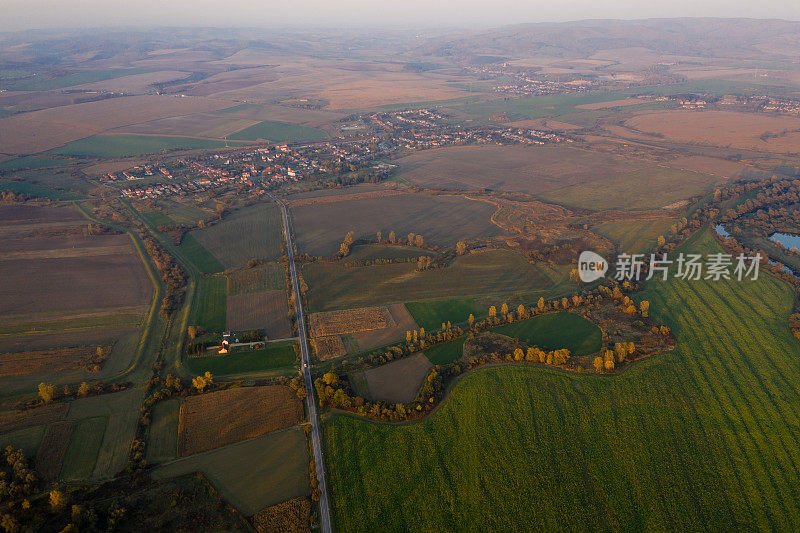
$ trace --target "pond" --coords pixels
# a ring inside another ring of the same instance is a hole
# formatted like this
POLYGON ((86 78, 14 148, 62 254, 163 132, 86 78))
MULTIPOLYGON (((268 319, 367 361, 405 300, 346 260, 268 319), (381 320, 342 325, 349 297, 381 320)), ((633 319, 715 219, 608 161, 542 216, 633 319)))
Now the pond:
POLYGON ((730 235, 721 224, 716 224, 714 230, 715 228, 716 233, 726 238, 730 236, 730 235))
POLYGON ((780 233, 776 232, 771 235, 770 239, 780 244, 784 247, 790 250, 793 249, 800 249, 800 235, 785 233, 780 233))

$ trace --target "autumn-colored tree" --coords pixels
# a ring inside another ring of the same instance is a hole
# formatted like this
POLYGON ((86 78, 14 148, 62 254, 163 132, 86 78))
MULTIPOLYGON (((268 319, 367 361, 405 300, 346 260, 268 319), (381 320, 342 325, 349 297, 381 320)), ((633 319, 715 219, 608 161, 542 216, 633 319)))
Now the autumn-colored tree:
POLYGON ((508 314, 509 310, 507 303, 504 302, 501 306, 501 314, 505 316, 506 315, 508 314))
POLYGON ((514 360, 519 362, 520 361, 524 360, 525 355, 522 349, 517 347, 514 351, 514 360))
POLYGON ((197 326, 191 325, 187 327, 187 331, 189 338, 192 340, 196 339, 198 330, 197 326))
POLYGON ((86 382, 83 382, 79 385, 77 393, 79 397, 83 397, 87 396, 91 389, 90 385, 86 382))
POLYGON ((339 252, 339 256, 343 257, 347 256, 350 252, 351 246, 354 240, 354 231, 349 231, 346 236, 344 240, 340 245, 339 252))
POLYGON ((643 300, 640 304, 640 310, 643 317, 647 317, 649 316, 649 312, 650 302, 646 300, 643 300))
POLYGON ((613 359, 611 360, 604 361, 604 367, 606 371, 610 371, 614 370, 615 364, 613 359))
POLYGON ((379 244, 382 240, 382 232, 380 231, 378 231, 376 235, 377 237, 377 242, 379 242, 379 244))
POLYGON ((49 496, 49 502, 52 509, 56 511, 63 509, 67 504, 67 498, 65 494, 59 490, 55 489, 50 491, 49 496))
POLYGON ((474 315, 470 313, 468 319, 468 323, 471 329, 475 321, 475 319, 474 315))
POLYGON ((425 330, 423 326, 419 331, 419 336, 420 338, 424 338, 425 336, 425 330))
POLYGON ((325 384, 333 387, 337 384, 339 380, 338 376, 334 373, 329 371, 330 372, 328 372, 324 374, 322 379, 325 384))
POLYGON ((614 346, 614 352, 617 362, 623 362, 628 354, 628 348, 626 344, 618 342, 614 346))
POLYGON ((413 232, 411 233, 409 233, 407 237, 407 242, 409 246, 413 246, 414 245, 415 235, 413 232))
POLYGON ((211 372, 207 371, 202 375, 192 379, 192 384, 197 391, 201 392, 213 385, 213 377, 211 372))
POLYGON ((46 403, 53 401, 56 395, 56 390, 54 384, 44 383, 45 382, 38 384, 38 393, 41 399, 46 403))
POLYGON ((390 243, 395 244, 397 239, 396 240, 396 235, 394 231, 391 231, 389 235, 389 239, 390 243))
POLYGON ((424 245, 424 241, 423 236, 418 234, 419 235, 416 235, 414 242, 415 246, 419 247, 423 247, 424 245))
POLYGON ((520 304, 517 309, 517 316, 521 319, 525 318, 527 315, 527 311, 524 305, 520 304))
POLYGON ((532 362, 537 360, 538 358, 536 352, 533 347, 529 347, 527 350, 526 355, 526 361, 532 362))
POLYGON ((664 245, 666 242, 665 236, 661 235, 657 237, 657 243, 659 247, 664 246, 664 245))
POLYGON ((569 274, 569 280, 572 282, 576 282, 580 281, 580 277, 579 272, 577 269, 571 269, 571 270, 569 274))
POLYGON ((418 332, 419 331, 415 330, 413 332, 413 342, 415 345, 418 341, 418 332))
POLYGON ((10 514, 6 513, 0 517, 0 527, 7 533, 18 533, 21 529, 20 525, 14 517, 10 514))
POLYGON ((561 306, 563 309, 567 309, 569 306, 570 302, 568 298, 567 297, 563 297, 561 301, 561 306))
POLYGON ((488 311, 488 315, 491 319, 492 318, 496 317, 497 313, 496 307, 494 306, 490 306, 488 311))
POLYGON ((456 251, 457 255, 464 255, 466 252, 466 245, 464 241, 458 241, 456 244, 456 251))
POLYGON ((412 340, 412 332, 411 330, 407 330, 406 335, 406 340, 407 342, 411 342, 412 340))
POLYGON ((545 305, 545 301, 543 297, 540 297, 540 298, 537 303, 537 307, 540 309, 543 309, 545 305))
POLYGON ((593 365, 596 371, 599 372, 603 369, 604 365, 604 362, 602 357, 598 356, 594 358, 593 365))

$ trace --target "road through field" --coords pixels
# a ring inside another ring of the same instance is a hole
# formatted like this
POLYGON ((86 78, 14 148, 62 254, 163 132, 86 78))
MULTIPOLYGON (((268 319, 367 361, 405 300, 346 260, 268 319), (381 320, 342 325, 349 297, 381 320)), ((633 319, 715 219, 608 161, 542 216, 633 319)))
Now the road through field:
POLYGON ((316 407, 314 388, 312 381, 307 337, 301 296, 295 262, 294 253, 293 239, 289 224, 288 209, 285 204, 270 193, 268 193, 271 198, 281 206, 283 226, 292 285, 295 296, 295 301, 301 352, 302 369, 307 395, 307 403, 308 417, 312 428, 311 435, 313 452, 320 492, 319 504, 321 528, 323 533, 331 533, 330 511, 321 442, 319 422, 316 407))

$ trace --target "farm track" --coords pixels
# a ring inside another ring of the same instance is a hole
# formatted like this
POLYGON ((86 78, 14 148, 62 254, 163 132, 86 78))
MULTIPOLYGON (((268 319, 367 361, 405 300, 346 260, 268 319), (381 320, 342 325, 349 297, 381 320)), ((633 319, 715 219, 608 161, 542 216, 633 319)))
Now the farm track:
POLYGON ((320 493, 319 504, 321 528, 323 533, 331 533, 330 507, 320 433, 320 424, 316 406, 315 392, 311 375, 311 369, 301 292, 300 293, 294 254, 294 244, 290 224, 288 209, 285 204, 269 192, 269 196, 281 207, 283 226, 292 285, 295 296, 298 330, 300 340, 302 368, 307 395, 306 399, 308 416, 311 427, 311 436, 313 452, 320 493))

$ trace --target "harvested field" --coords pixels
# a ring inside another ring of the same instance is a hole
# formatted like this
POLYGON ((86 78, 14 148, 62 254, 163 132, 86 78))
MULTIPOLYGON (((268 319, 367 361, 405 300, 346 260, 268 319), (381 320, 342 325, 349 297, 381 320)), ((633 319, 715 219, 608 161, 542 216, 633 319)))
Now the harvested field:
POLYGON ((181 457, 209 450, 254 437, 299 423, 303 417, 303 408, 294 391, 288 387, 276 385, 272 386, 250 387, 231 389, 188 397, 180 407, 178 454, 181 457))
POLYGON ((296 197, 288 202, 291 207, 301 207, 339 202, 355 200, 382 198, 390 196, 403 195, 408 193, 399 190, 386 188, 386 189, 367 191, 355 192, 347 194, 334 194, 306 197, 296 197))
POLYGON ((576 184, 610 177, 622 172, 631 171, 645 166, 645 162, 573 148, 558 146, 535 147, 486 145, 445 148, 417 152, 398 160, 399 168, 398 177, 426 186, 473 190, 480 188, 487 188, 503 191, 536 194, 576 184))
POLYGON ((331 335, 333 336, 316 337, 311 341, 316 357, 322 361, 346 355, 347 351, 341 338, 339 335, 331 335))
POLYGON ((621 251, 631 254, 648 252, 656 246, 658 236, 668 234, 670 226, 676 221, 671 218, 663 218, 652 220, 618 220, 606 222, 593 226, 592 230, 607 237, 619 245, 621 251))
POLYGON ((418 328, 417 324, 403 304, 392 304, 387 307, 392 319, 392 325, 388 328, 364 331, 359 331, 352 335, 358 346, 359 350, 367 350, 376 347, 399 341, 405 338, 406 331, 414 330, 418 328))
POLYGON ((164 479, 200 471, 204 474, 224 499, 245 515, 252 515, 265 508, 293 498, 308 495, 309 491, 308 458, 306 437, 301 428, 291 428, 276 432, 222 448, 180 459, 155 470, 152 475, 156 479, 164 479))
POLYGON ((692 171, 701 172, 727 178, 737 178, 747 171, 751 171, 753 169, 747 165, 723 159, 701 156, 684 156, 667 161, 664 164, 671 167, 692 171))
POLYGON ((314 311, 324 311, 429 299, 443 299, 476 296, 484 297, 517 294, 524 297, 531 304, 540 297, 574 290, 574 285, 567 286, 568 270, 553 272, 544 265, 529 263, 522 255, 504 250, 492 250, 459 257, 447 268, 418 272, 413 264, 405 263, 375 265, 366 267, 348 267, 334 263, 316 263, 304 265, 303 276, 309 287, 308 300, 310 309, 314 311))
MULTIPOLYGON (((68 369, 84 368, 89 371, 93 370, 95 365, 101 365, 106 357, 98 352, 98 347, 88 346, 64 348, 52 350, 33 351, 10 353, 0 353, 0 376, 8 376, 32 374, 47 372, 55 372, 68 369)), ((105 353, 110 352, 110 347, 106 347, 105 353)))
MULTIPOLYGON (((314 255, 331 256, 337 252, 340 244, 349 231, 353 231, 355 239, 364 238, 375 239, 377 231, 381 231, 385 240, 391 231, 395 231, 398 239, 405 239, 409 233, 421 234, 428 245, 453 246, 458 240, 494 237, 503 233, 501 229, 491 223, 490 218, 494 210, 492 205, 467 199, 459 196, 436 196, 409 193, 376 198, 360 199, 293 208, 294 226, 298 250, 314 255)), ((431 254, 421 249, 419 255, 431 254)))
POLYGON ((227 275, 227 292, 229 296, 264 291, 285 290, 286 286, 285 273, 285 266, 280 264, 268 264, 261 267, 234 271, 227 275))
POLYGON ((259 533, 297 533, 310 531, 312 505, 308 497, 302 497, 289 500, 263 510, 258 513, 252 518, 255 529, 259 533))
POLYGON ((113 130, 114 133, 144 134, 155 135, 172 135, 192 137, 219 138, 219 139, 255 124, 257 121, 236 118, 227 114, 205 113, 170 117, 126 126, 113 130))
POLYGON ((235 140, 251 140, 253 141, 263 139, 275 142, 289 142, 316 141, 324 139, 328 136, 324 131, 311 127, 275 121, 263 121, 254 125, 245 128, 233 134, 227 136, 227 138, 235 140))
POLYGON ((546 201, 593 210, 618 209, 648 209, 664 207, 707 191, 721 181, 721 177, 695 172, 691 172, 658 165, 589 183, 580 184, 544 193, 540 197, 546 201))
POLYGON ((624 107, 638 105, 645 105, 649 103, 646 99, 632 98, 602 102, 597 102, 593 103, 576 105, 575 109, 584 109, 593 110, 620 107, 624 107))
POLYGON ((74 422, 70 421, 52 422, 48 427, 40 446, 35 461, 35 468, 44 480, 51 481, 58 479, 62 468, 62 464, 67 450, 74 426, 74 422))
POLYGON ((320 336, 348 334, 368 330, 382 329, 394 326, 394 320, 386 307, 368 307, 318 313, 309 316, 311 334, 315 337, 320 336))
POLYGON ((178 150, 221 149, 226 147, 226 142, 208 139, 188 137, 121 134, 100 134, 74 141, 53 150, 49 153, 81 157, 123 157, 136 156, 168 150, 178 150))
POLYGON ((395 403, 409 403, 415 398, 426 376, 433 366, 430 361, 421 353, 414 355, 365 371, 365 375, 369 386, 370 394, 374 400, 395 403))
POLYGON ((0 411, 0 432, 5 433, 29 426, 52 423, 63 419, 66 415, 69 409, 69 403, 59 402, 61 403, 54 403, 32 409, 24 410, 14 410, 0 411))
POLYGON ((661 112, 638 115, 628 120, 625 125, 641 132, 654 134, 659 138, 667 138, 679 141, 783 153, 788 152, 797 152, 800 145, 800 119, 792 117, 779 117, 756 113, 721 111, 708 111, 696 112, 684 110, 671 110, 661 112))
POLYGON ((283 238, 280 210, 274 203, 261 203, 234 211, 221 222, 207 228, 189 233, 221 263, 227 268, 244 265, 250 259, 274 260, 281 257, 283 238))
POLYGON ((268 338, 273 339, 285 338, 291 336, 290 324, 288 317, 289 309, 285 291, 259 291, 231 296, 227 297, 227 310, 226 321, 228 330, 240 331, 258 329, 264 329, 268 338))
POLYGON ((55 107, 0 119, 0 153, 36 153, 47 150, 124 125, 167 117, 220 109, 231 106, 229 102, 199 98, 179 98, 155 95, 114 98, 93 102, 55 107))

